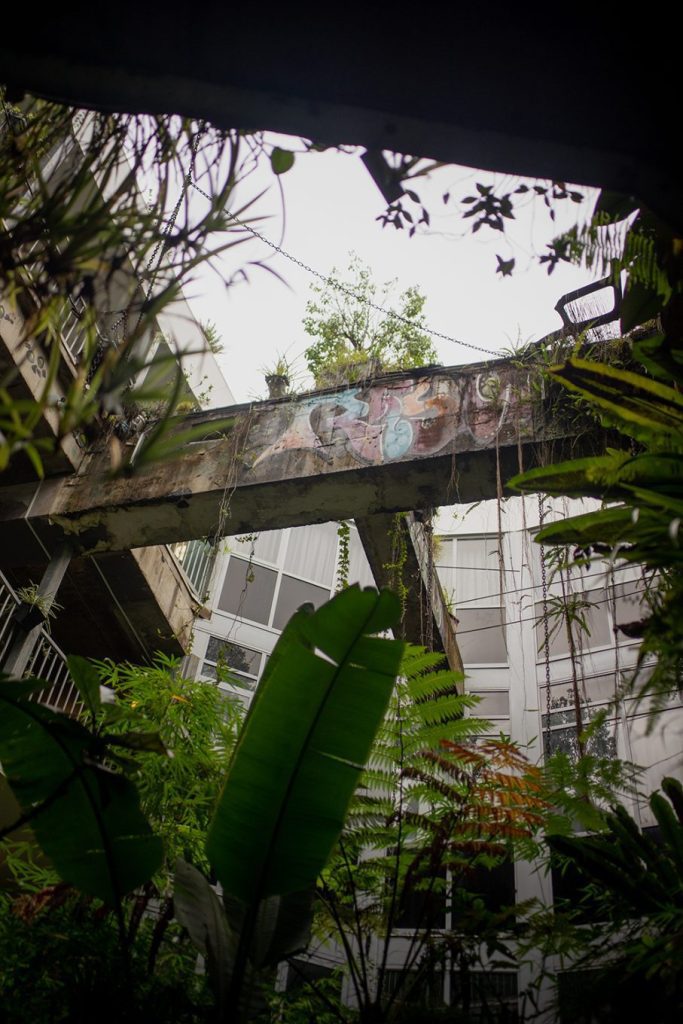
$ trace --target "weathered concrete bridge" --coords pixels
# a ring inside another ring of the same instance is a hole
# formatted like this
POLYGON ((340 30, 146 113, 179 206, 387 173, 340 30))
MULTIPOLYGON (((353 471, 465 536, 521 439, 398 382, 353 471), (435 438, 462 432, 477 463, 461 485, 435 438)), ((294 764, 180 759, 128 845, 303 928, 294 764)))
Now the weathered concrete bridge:
POLYGON ((0 566, 35 562, 66 539, 78 553, 96 554, 213 535, 219 525, 231 534, 430 507, 496 496, 496 452, 503 479, 517 471, 519 451, 553 432, 531 394, 528 373, 501 362, 460 367, 434 368, 392 374, 339 389, 185 416, 176 428, 204 427, 205 438, 183 446, 172 458, 112 478, 107 450, 87 455, 76 473, 0 489, 0 566))
MULTIPOLYGON (((181 446, 171 458, 135 468, 126 475, 112 476, 107 448, 87 454, 77 472, 0 489, 0 568, 41 563, 66 543, 75 555, 97 555, 196 538, 282 528, 339 519, 355 518, 378 583, 386 577, 388 514, 493 497, 504 480, 535 459, 538 443, 562 432, 556 423, 546 422, 538 392, 530 383, 529 372, 502 361, 461 367, 423 369, 391 374, 343 387, 184 417, 172 429, 178 432, 198 426, 201 439, 181 446)), ((457 666, 457 651, 437 583, 424 577, 419 549, 426 541, 419 521, 412 516, 405 525, 410 551, 409 567, 414 583, 412 600, 432 608, 436 633, 457 666)))

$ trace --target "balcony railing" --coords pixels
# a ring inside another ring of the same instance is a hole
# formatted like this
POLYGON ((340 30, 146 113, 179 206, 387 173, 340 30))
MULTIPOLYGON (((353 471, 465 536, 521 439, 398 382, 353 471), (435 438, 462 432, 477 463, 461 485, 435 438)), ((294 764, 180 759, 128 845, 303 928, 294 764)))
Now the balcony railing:
POLYGON ((84 301, 79 298, 74 300, 69 298, 65 303, 60 319, 60 332, 62 341, 75 363, 78 363, 86 344, 87 336, 81 321, 86 308, 84 301))
MULTIPOLYGON (((76 717, 81 713, 82 705, 78 692, 70 678, 65 655, 46 630, 42 628, 37 642, 24 672, 25 677, 34 676, 46 681, 49 685, 42 690, 33 694, 31 699, 76 717)), ((4 575, 0 572, 0 668, 4 662, 14 637, 13 615, 21 602, 4 575)))

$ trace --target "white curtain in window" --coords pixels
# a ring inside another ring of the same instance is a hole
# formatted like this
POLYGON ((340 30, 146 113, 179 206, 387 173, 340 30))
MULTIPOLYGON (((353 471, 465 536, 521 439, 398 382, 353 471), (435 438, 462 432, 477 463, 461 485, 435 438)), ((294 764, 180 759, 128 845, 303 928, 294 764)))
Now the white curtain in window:
POLYGON ((309 579, 328 587, 332 588, 336 562, 337 540, 337 523, 328 523, 289 529, 289 537, 284 567, 285 571, 293 575, 309 579))
POLYGON ((471 607, 494 607, 500 605, 500 579, 498 555, 499 538, 495 537, 480 537, 476 538, 457 538, 455 547, 456 565, 455 603, 457 608, 464 606, 471 607))
POLYGON ((282 539, 282 530, 273 530, 259 533, 257 539, 254 543, 254 558, 259 561, 275 564, 277 561, 282 539))

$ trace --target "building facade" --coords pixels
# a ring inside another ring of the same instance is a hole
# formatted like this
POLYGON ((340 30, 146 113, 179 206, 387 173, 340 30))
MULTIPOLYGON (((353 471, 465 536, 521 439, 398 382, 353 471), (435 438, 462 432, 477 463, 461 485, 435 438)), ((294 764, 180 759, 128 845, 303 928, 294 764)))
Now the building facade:
MULTIPOLYGON (((618 699, 637 668, 639 643, 628 636, 628 625, 644 617, 651 580, 637 566, 595 563, 582 570, 562 568, 546 558, 545 571, 541 548, 533 540, 541 515, 545 524, 577 512, 579 503, 563 499, 514 498, 440 509, 434 521, 436 568, 450 609, 457 622, 456 636, 466 671, 465 690, 480 699, 474 714, 490 722, 489 736, 508 735, 522 746, 533 764, 541 763, 547 754, 563 750, 572 760, 579 755, 579 732, 592 724, 586 750, 600 757, 629 761, 643 768, 638 787, 643 797, 627 799, 626 806, 644 830, 656 826, 646 798, 666 774, 683 778, 683 707, 676 693, 654 719, 634 698, 618 699)), ((248 703, 280 631, 293 611, 304 601, 319 605, 333 593, 338 578, 339 542, 337 523, 227 538, 217 557, 211 584, 210 617, 196 621, 191 668, 209 682, 219 677, 227 698, 248 703)), ((483 1019, 513 1019, 525 1009, 521 994, 534 978, 533 962, 515 971, 488 960, 483 950, 468 993, 473 1014, 479 1002, 483 1019), (500 1018, 486 1017, 483 1007, 499 1006, 500 1018)), ((550 906, 554 899, 572 898, 571 883, 558 872, 543 873, 534 863, 519 861, 490 873, 491 907, 535 898, 550 906)), ((296 984, 300 971, 318 977, 331 973, 338 961, 335 949, 317 948, 294 969, 283 970, 280 982, 296 984)), ((372 586, 372 575, 356 530, 351 526, 349 581, 372 586)), ((460 980, 457 970, 443 971, 443 987, 429 996, 434 1005, 458 1001, 460 980)), ((389 965, 398 978, 408 944, 398 930, 391 943, 389 965)), ((545 966, 563 978, 572 965, 558 961, 545 966)), ((547 983, 539 996, 550 1007, 555 996, 547 983)), ((354 1001, 348 978, 342 982, 342 998, 354 1001)), ((444 928, 453 925, 445 912, 444 928)))

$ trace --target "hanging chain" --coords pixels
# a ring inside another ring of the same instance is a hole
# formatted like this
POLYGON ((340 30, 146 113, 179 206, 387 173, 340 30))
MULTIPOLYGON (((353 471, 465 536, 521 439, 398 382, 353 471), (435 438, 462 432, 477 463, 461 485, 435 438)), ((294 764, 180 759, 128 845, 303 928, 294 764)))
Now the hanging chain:
POLYGON ((426 642, 427 649, 431 652, 434 650, 434 617, 432 609, 432 604, 434 584, 434 562, 433 539, 433 511, 430 509, 424 525, 425 533, 427 540, 427 552, 428 556, 427 575, 426 642))
MULTIPOLYGON (((317 270, 291 254, 237 216, 226 211, 227 217, 279 255, 331 288, 390 319, 405 326, 415 327, 414 321, 393 310, 388 309, 360 294, 341 282, 317 270)), ((483 347, 434 330, 428 327, 420 328, 431 337, 468 348, 500 359, 501 352, 483 347)), ((192 180, 194 189, 209 200, 210 195, 192 180)))
MULTIPOLYGON (((550 663, 550 645, 549 622, 547 577, 544 545, 540 545, 541 561, 541 572, 543 615, 545 677, 546 687, 546 756, 550 755, 551 712, 550 663)), ((538 493, 539 527, 543 529, 545 513, 542 493, 538 493)))

